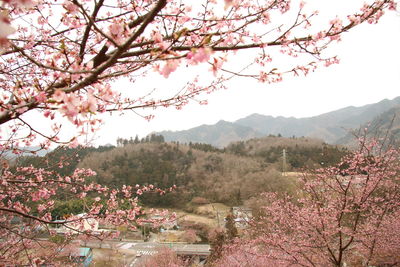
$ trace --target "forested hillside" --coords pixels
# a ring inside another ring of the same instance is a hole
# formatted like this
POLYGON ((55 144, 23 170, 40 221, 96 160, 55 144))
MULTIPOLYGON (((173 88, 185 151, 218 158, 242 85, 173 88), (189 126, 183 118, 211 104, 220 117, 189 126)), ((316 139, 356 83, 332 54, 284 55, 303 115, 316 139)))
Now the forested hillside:
POLYGON ((26 166, 32 164, 38 167, 53 169, 64 175, 69 175, 76 168, 91 168, 97 173, 93 180, 111 187, 117 187, 122 185, 151 184, 160 188, 168 188, 176 184, 176 190, 163 196, 153 193, 148 193, 141 196, 141 201, 144 205, 170 207, 182 207, 196 197, 201 197, 213 202, 220 202, 230 205, 239 205, 244 201, 263 192, 284 192, 293 193, 295 190, 296 178, 283 176, 282 171, 297 171, 306 168, 312 168, 334 164, 346 153, 345 149, 325 144, 321 140, 306 138, 286 138, 275 136, 241 142, 233 143, 225 149, 219 149, 207 144, 191 143, 187 144, 171 143, 166 143, 162 137, 153 135, 145 139, 117 140, 118 147, 111 147, 63 149, 60 148, 50 153, 45 157, 26 157, 19 160, 18 164, 26 166), (57 163, 59 159, 65 159, 70 165, 61 166, 57 163), (285 170, 283 170, 283 149, 286 154, 285 170))
MULTIPOLYGON (((327 144, 321 140, 317 139, 304 137, 298 138, 286 138, 271 135, 267 137, 232 143, 225 149, 229 152, 238 155, 243 155, 260 158, 266 163, 271 164, 283 163, 283 154, 285 154, 286 163, 286 171, 297 170, 307 168, 313 168, 333 165, 339 161, 341 157, 347 153, 347 149, 342 146, 335 146, 327 144)), ((280 167, 276 167, 280 170, 280 167)))

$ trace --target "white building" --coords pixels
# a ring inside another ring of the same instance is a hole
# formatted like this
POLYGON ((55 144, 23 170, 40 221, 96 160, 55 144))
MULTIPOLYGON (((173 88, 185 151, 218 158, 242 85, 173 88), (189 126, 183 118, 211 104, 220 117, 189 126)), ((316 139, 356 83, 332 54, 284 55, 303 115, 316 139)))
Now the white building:
POLYGON ((99 227, 99 223, 95 218, 87 217, 87 213, 84 213, 80 214, 74 215, 65 220, 57 220, 57 222, 67 222, 57 229, 57 232, 64 233, 77 232, 94 231, 98 231, 99 227))
POLYGON ((232 210, 236 227, 241 228, 246 228, 248 227, 248 223, 252 218, 253 217, 251 208, 243 207, 233 207, 232 210))

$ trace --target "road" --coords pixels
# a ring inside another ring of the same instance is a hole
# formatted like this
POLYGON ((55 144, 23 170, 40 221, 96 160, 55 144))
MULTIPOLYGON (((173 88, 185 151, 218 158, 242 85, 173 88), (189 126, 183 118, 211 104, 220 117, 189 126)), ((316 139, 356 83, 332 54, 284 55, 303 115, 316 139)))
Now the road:
POLYGON ((167 243, 145 242, 114 241, 96 241, 92 241, 82 242, 81 245, 85 247, 96 248, 103 248, 121 250, 127 250, 134 251, 137 256, 128 266, 132 267, 139 263, 142 257, 149 256, 155 254, 160 249, 164 247, 169 248, 174 251, 179 255, 188 256, 196 256, 205 257, 210 254, 210 245, 206 244, 197 244, 175 243, 167 243))
POLYGON ((151 254, 155 252, 160 248, 167 247, 175 251, 179 254, 186 255, 199 255, 206 256, 210 254, 210 245, 206 244, 197 244, 175 243, 167 243, 145 242, 140 242, 118 241, 88 241, 82 243, 82 246, 94 248, 99 248, 122 249, 129 249, 134 250, 138 252, 142 252, 144 254, 151 254))

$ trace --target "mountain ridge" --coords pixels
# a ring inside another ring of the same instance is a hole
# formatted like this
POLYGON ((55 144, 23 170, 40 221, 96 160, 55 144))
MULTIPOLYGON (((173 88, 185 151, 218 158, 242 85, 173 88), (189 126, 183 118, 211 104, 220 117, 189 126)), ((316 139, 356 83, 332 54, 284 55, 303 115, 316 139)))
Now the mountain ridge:
POLYGON ((365 105, 359 107, 349 106, 340 109, 309 117, 302 118, 265 115, 254 113, 233 122, 221 120, 215 124, 209 125, 202 125, 189 129, 181 131, 164 131, 156 133, 163 135, 166 141, 176 141, 184 143, 194 142, 210 144, 219 147, 226 147, 230 142, 237 141, 242 141, 254 138, 272 135, 281 135, 287 137, 298 136, 296 137, 305 136, 319 138, 328 143, 336 144, 342 138, 352 129, 356 129, 365 124, 372 121, 383 113, 393 108, 400 107, 400 96, 390 100, 384 99, 378 102, 365 105))

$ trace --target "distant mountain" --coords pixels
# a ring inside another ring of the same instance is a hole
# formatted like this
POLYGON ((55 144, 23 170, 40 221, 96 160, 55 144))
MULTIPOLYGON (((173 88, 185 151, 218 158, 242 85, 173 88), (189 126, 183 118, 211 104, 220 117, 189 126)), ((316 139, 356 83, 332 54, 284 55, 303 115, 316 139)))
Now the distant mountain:
POLYGON ((354 107, 352 106, 316 116, 307 118, 303 118, 297 119, 293 117, 288 118, 282 117, 275 118, 270 116, 266 116, 253 114, 234 123, 254 129, 266 135, 271 134, 275 135, 280 134, 287 137, 293 136, 306 136, 319 138, 324 140, 329 143, 336 143, 336 141, 347 134, 349 130, 357 128, 366 123, 371 121, 381 114, 392 108, 400 105, 400 96, 392 100, 386 99, 374 104, 371 104, 360 107, 354 107))
POLYGON ((264 134, 257 131, 249 127, 244 126, 230 122, 224 121, 222 120, 214 125, 202 125, 188 130, 180 131, 165 131, 158 133, 164 136, 165 141, 169 142, 172 141, 178 141, 182 143, 205 143, 213 145, 219 147, 223 147, 234 141, 252 139, 250 138, 262 137, 264 134))
POLYGON ((221 121, 214 125, 204 125, 183 131, 166 131, 158 133, 163 135, 166 141, 177 141, 185 143, 193 142, 206 143, 219 147, 223 147, 233 141, 240 141, 247 140, 252 138, 279 134, 285 137, 297 136, 298 137, 305 136, 323 139, 327 143, 337 143, 349 133, 352 129, 356 129, 365 124, 372 121, 384 113, 392 109, 400 107, 400 96, 391 100, 386 99, 374 104, 370 104, 359 107, 350 106, 338 110, 307 118, 281 117, 275 117, 258 114, 253 114, 249 116, 238 120, 234 122, 221 121))
POLYGON ((19 148, 15 149, 19 151, 18 152, 16 155, 12 150, 6 150, 1 153, 0 158, 2 157, 5 159, 10 160, 14 160, 22 156, 34 156, 43 157, 47 154, 52 151, 51 149, 45 150, 47 149, 43 149, 37 146, 32 146, 34 147, 27 147, 19 148))
POLYGON ((386 139, 385 142, 388 143, 392 143, 394 142, 398 144, 400 140, 400 106, 391 108, 387 111, 382 113, 376 117, 371 121, 364 124, 359 127, 348 133, 343 137, 337 140, 337 144, 343 144, 347 146, 351 146, 355 144, 354 136, 363 134, 364 129, 367 129, 367 136, 386 139))

